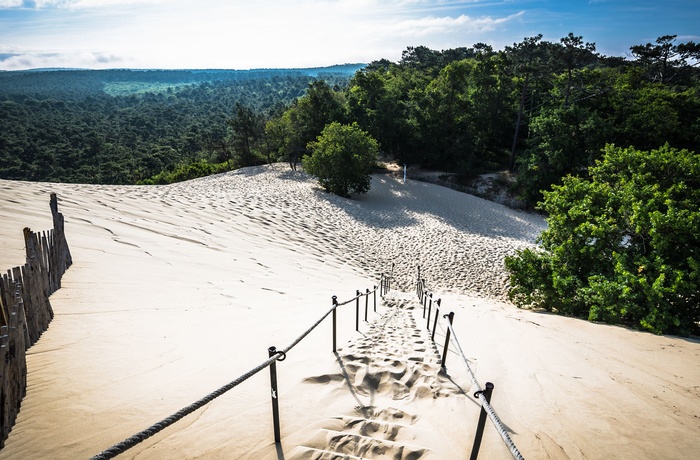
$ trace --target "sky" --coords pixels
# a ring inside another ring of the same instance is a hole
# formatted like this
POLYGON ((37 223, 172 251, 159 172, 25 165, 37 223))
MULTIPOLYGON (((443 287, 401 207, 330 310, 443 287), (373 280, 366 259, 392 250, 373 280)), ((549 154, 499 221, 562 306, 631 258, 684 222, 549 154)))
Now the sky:
POLYGON ((498 50, 538 34, 548 41, 556 42, 571 33, 595 44, 597 51, 604 55, 630 57, 629 48, 634 45, 652 43, 662 35, 678 35, 678 42, 700 42, 700 0, 473 0, 463 1, 441 0, 0 0, 0 70, 16 70, 36 68, 89 68, 230 69, 319 67, 347 63, 365 63, 384 58, 397 63, 408 46, 424 46, 436 50, 473 46, 477 43, 486 43, 498 50))

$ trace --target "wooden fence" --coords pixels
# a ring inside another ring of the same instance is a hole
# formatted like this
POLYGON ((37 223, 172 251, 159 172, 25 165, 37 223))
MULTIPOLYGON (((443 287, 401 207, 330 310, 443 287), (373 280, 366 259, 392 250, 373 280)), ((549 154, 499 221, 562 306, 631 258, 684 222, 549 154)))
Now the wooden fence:
POLYGON ((27 368, 26 363, 26 350, 34 344, 48 327, 54 314, 48 297, 60 287, 61 279, 67 268, 73 263, 65 236, 63 215, 58 212, 57 197, 51 193, 50 206, 53 218, 54 229, 35 234, 28 228, 24 228, 24 235, 26 254, 26 262, 23 266, 13 268, 0 277, 0 448, 2 448, 11 430, 20 409, 21 402, 26 393, 27 368))

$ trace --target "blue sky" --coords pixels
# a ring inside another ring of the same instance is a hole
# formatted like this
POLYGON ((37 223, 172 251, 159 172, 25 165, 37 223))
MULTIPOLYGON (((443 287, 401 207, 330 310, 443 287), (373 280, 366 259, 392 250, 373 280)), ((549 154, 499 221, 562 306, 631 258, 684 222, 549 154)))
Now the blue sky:
POLYGON ((700 0, 585 0, 581 1, 547 0, 458 1, 444 0, 65 0, 0 0, 0 70, 54 67, 109 68, 221 68, 238 69, 284 67, 310 67, 346 63, 368 62, 383 58, 398 62, 406 47, 423 45, 440 50, 483 42, 499 49, 540 33, 549 41, 557 41, 571 32, 596 45, 598 51, 605 55, 627 56, 630 46, 650 42, 663 35, 678 35, 679 41, 700 41, 700 0))

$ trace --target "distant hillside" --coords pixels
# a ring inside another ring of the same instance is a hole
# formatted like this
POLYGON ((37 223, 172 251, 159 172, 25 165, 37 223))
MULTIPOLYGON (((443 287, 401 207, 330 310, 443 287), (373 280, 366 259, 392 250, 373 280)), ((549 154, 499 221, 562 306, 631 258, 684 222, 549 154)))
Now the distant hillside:
POLYGON ((64 69, 0 72, 0 178, 39 181, 101 183, 134 183, 164 172, 170 173, 180 166, 194 164, 199 168, 209 168, 208 162, 220 164, 231 159, 232 130, 230 123, 239 105, 251 110, 256 131, 263 130, 266 121, 304 95, 312 83, 322 80, 331 88, 342 90, 362 64, 345 64, 335 66, 304 69, 265 69, 243 70, 208 69, 196 70, 74 70, 64 69))
POLYGON ((210 82, 241 81, 263 79, 278 77, 308 77, 328 79, 332 80, 338 77, 347 79, 366 65, 358 63, 309 68, 270 69, 231 70, 227 69, 164 70, 156 69, 121 69, 99 70, 73 69, 42 69, 0 72, 0 96, 23 94, 28 95, 85 95, 85 93, 104 92, 111 95, 122 95, 147 92, 161 92, 169 88, 176 89, 182 86, 210 82))

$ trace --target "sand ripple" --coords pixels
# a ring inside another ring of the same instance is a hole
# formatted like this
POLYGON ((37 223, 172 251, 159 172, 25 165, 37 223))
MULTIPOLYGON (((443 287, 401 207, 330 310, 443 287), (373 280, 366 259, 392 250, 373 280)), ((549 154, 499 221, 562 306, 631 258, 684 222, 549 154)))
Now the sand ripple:
MULTIPOLYGON (((273 235, 280 236, 292 246, 300 245, 320 258, 333 257, 354 267, 375 280, 381 271, 388 271, 395 262, 396 288, 410 290, 417 276, 417 266, 421 265, 422 275, 432 289, 472 294, 488 298, 504 299, 506 292, 506 276, 503 264, 503 258, 519 248, 531 246, 546 224, 540 216, 511 209, 501 205, 435 185, 410 181, 405 184, 388 175, 375 175, 370 193, 354 199, 346 199, 326 193, 316 186, 314 180, 302 172, 294 172, 281 165, 251 168, 213 177, 168 186, 161 197, 165 201, 181 201, 189 196, 193 209, 199 203, 216 212, 222 218, 233 213, 244 217, 253 224, 268 226, 273 235)), ((246 232, 245 223, 239 231, 246 232)))

